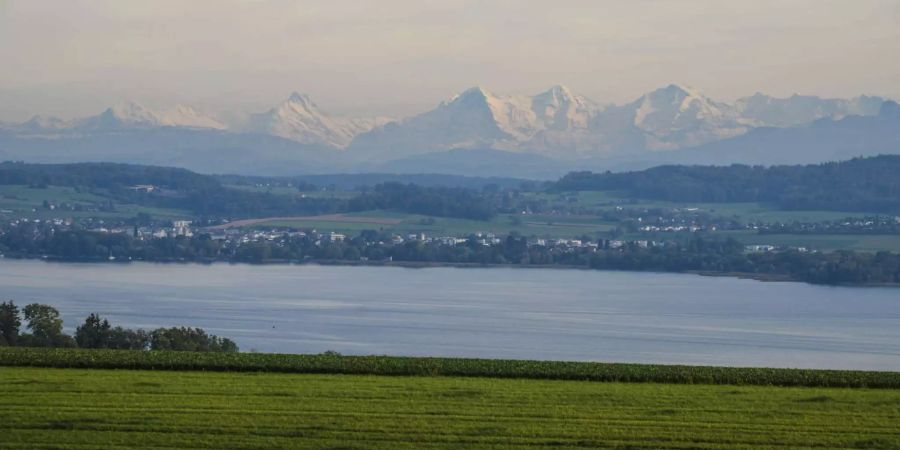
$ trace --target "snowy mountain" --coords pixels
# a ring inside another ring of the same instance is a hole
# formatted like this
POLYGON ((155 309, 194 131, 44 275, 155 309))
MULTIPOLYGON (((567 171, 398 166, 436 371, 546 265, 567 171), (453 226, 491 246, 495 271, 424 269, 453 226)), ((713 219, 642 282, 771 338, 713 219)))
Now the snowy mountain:
POLYGON ((647 93, 625 105, 604 107, 559 85, 534 96, 514 95, 500 96, 480 87, 470 89, 442 103, 435 109, 357 136, 349 147, 363 158, 401 157, 457 149, 490 149, 534 153, 561 159, 576 159, 630 155, 694 147, 742 135, 753 129, 764 126, 786 127, 807 124, 823 118, 835 120, 854 115, 870 116, 877 114, 882 98, 865 96, 847 100, 797 96, 781 99, 760 95, 744 98, 733 104, 715 101, 693 88, 674 84, 647 93))
POLYGON ((358 136, 350 147, 373 156, 390 152, 391 156, 400 156, 459 148, 486 148, 537 153, 566 158, 593 156, 623 151, 667 150, 697 145, 742 134, 751 127, 731 106, 714 101, 694 90, 676 85, 671 85, 646 94, 626 105, 604 108, 562 86, 557 86, 531 97, 522 95, 498 96, 482 88, 472 88, 441 104, 435 109, 400 122, 358 136))
POLYGON ((683 164, 724 165, 736 163, 754 165, 803 164, 845 160, 861 156, 873 156, 881 154, 900 154, 900 105, 892 101, 884 101, 876 115, 849 115, 838 120, 828 117, 809 123, 792 127, 763 127, 755 128, 742 135, 672 152, 655 153, 648 155, 636 155, 629 159, 609 160, 605 161, 605 168, 634 170, 665 164, 683 164))
POLYGON ((221 129, 226 128, 223 124, 212 118, 204 115, 189 106, 179 105, 169 110, 157 112, 149 109, 133 101, 123 101, 108 108, 98 115, 72 120, 64 120, 59 118, 37 115, 11 129, 22 133, 31 134, 48 133, 52 134, 63 133, 89 133, 113 131, 127 129, 142 129, 160 127, 175 127, 221 129))
POLYGON ((243 131, 273 135, 298 142, 302 144, 322 144, 340 148, 347 146, 355 136, 387 122, 387 119, 356 119, 337 117, 332 116, 319 108, 307 95, 300 94, 295 92, 290 97, 280 104, 265 112, 252 115, 247 122, 239 129, 243 131))
POLYGON ((440 104, 433 110, 396 122, 389 123, 357 136, 349 148, 363 158, 374 158, 386 156, 397 157, 458 148, 491 148, 512 145, 536 130, 537 118, 523 97, 499 97, 480 87, 476 87, 467 90, 440 104))
POLYGON ((58 131, 65 129, 71 126, 71 123, 57 117, 36 115, 27 121, 21 124, 7 126, 7 128, 13 130, 17 129, 25 132, 38 133, 58 131))
POLYGON ((824 99, 813 96, 802 96, 796 94, 788 98, 775 98, 757 92, 752 96, 742 98, 736 101, 735 108, 742 117, 753 122, 755 126, 788 127, 802 125, 823 118, 830 118, 836 120, 852 115, 870 116, 878 114, 879 109, 885 99, 879 97, 861 96, 850 99, 824 99))
POLYGON ((750 128, 749 124, 729 105, 712 100, 693 88, 673 84, 643 95, 634 101, 625 105, 610 108, 596 118, 593 128, 613 150, 625 151, 644 150, 671 150, 700 144, 743 134, 750 128))
POLYGON ((217 129, 225 129, 226 127, 223 123, 209 116, 204 115, 198 112, 192 107, 184 105, 178 105, 168 110, 157 113, 158 123, 163 126, 168 126, 217 129))
POLYGON ((74 127, 83 130, 99 131, 104 130, 112 130, 124 128, 147 128, 160 126, 160 120, 157 114, 137 103, 132 101, 125 101, 116 104, 108 108, 98 115, 79 120, 74 122, 74 127))
POLYGON ((388 155, 394 157, 457 149, 474 148, 542 152, 566 140, 569 134, 575 134, 587 129, 591 120, 600 108, 590 100, 573 94, 565 87, 557 86, 534 96, 516 95, 500 96, 480 87, 471 88, 438 105, 435 109, 400 121, 388 124, 358 136, 349 147, 362 156, 372 158, 388 155))
POLYGON ((295 93, 275 107, 227 125, 188 106, 154 111, 134 102, 121 102, 92 117, 68 120, 38 115, 20 124, 0 123, 0 158, 33 161, 126 161, 187 167, 200 171, 271 174, 307 173, 322 170, 363 170, 370 167, 382 170, 468 173, 516 173, 544 177, 569 169, 633 167, 659 163, 816 162, 850 155, 900 152, 899 107, 880 98, 863 96, 850 99, 825 99, 809 96, 778 98, 757 94, 728 103, 713 100, 695 89, 673 84, 649 92, 624 105, 601 105, 560 85, 534 95, 501 95, 477 86, 449 98, 430 110, 401 120, 344 118, 327 113, 305 95, 295 93))

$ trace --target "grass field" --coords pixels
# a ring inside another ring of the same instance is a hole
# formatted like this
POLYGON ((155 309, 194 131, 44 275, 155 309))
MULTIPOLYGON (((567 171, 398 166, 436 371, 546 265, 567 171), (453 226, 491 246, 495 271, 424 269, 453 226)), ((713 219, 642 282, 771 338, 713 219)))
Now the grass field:
POLYGON ((721 232, 721 236, 732 236, 746 244, 763 244, 778 245, 801 246, 822 251, 843 250, 852 250, 868 252, 874 252, 883 250, 895 252, 900 252, 900 235, 813 235, 791 234, 757 234, 753 232, 721 232))
POLYGON ((161 219, 171 219, 186 218, 190 216, 189 212, 167 209, 146 207, 130 204, 114 202, 115 211, 83 211, 49 210, 42 207, 45 200, 55 204, 65 203, 88 205, 97 205, 107 202, 108 198, 89 192, 80 192, 73 187, 51 186, 44 188, 37 188, 19 185, 0 185, 0 212, 0 217, 9 218, 28 218, 33 219, 90 217, 101 218, 123 218, 132 217, 141 212, 146 213, 161 219))
POLYGON ((195 372, 27 368, 0 368, 0 448, 384 448, 681 448, 749 449, 754 448, 900 448, 900 390, 607 383, 513 379, 195 372))
POLYGON ((424 232, 430 236, 463 236, 478 232, 504 235, 514 231, 526 236, 537 236, 553 238, 571 238, 585 235, 596 236, 598 232, 605 232, 615 227, 613 223, 604 222, 597 218, 574 217, 543 215, 499 215, 488 221, 426 216, 392 211, 366 211, 345 215, 377 219, 389 218, 400 221, 395 224, 385 224, 378 220, 367 222, 328 221, 314 220, 272 220, 254 224, 256 228, 289 227, 345 232, 354 234, 366 229, 393 231, 400 234, 424 232))
POLYGON ((877 213, 831 211, 785 211, 766 204, 753 202, 741 203, 704 203, 674 202, 639 199, 635 199, 617 192, 603 191, 582 191, 558 194, 540 193, 534 193, 524 194, 535 198, 542 199, 553 205, 581 206, 602 209, 613 208, 618 205, 627 208, 695 208, 699 211, 725 217, 737 217, 744 222, 753 221, 771 222, 776 221, 788 222, 799 221, 813 222, 871 215, 876 215, 877 213))
MULTIPOLYGON (((900 252, 900 235, 833 235, 821 234, 817 235, 803 234, 759 234, 753 230, 739 230, 735 231, 719 231, 712 233, 704 233, 703 236, 712 239, 720 239, 733 238, 746 245, 765 244, 783 246, 805 247, 809 249, 827 252, 838 250, 851 250, 865 252, 889 251, 900 252)), ((669 233, 665 232, 641 232, 625 234, 624 239, 684 240, 689 239, 692 235, 686 232, 669 233)))

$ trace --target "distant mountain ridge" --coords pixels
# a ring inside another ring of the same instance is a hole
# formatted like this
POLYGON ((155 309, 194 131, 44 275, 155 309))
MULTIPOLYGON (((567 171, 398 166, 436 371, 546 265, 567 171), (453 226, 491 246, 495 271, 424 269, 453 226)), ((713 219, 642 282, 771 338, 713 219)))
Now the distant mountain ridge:
POLYGON ((359 134, 348 147, 362 158, 401 157, 457 149, 474 148, 536 153, 556 158, 573 159, 681 149, 739 136, 755 128, 797 126, 825 118, 839 119, 852 115, 876 115, 883 98, 863 96, 848 100, 798 96, 780 99, 759 94, 741 99, 732 104, 716 101, 689 87, 673 84, 645 94, 632 102, 622 105, 603 106, 562 86, 557 86, 533 96, 518 95, 500 96, 480 87, 470 89, 441 103, 435 109, 359 134))
POLYGON ((758 127, 788 127, 806 124, 823 118, 838 119, 853 115, 876 116, 884 98, 863 96, 847 99, 833 99, 796 95, 785 98, 776 98, 759 93, 739 99, 732 104, 716 101, 687 86, 672 84, 641 95, 634 101, 621 105, 603 105, 560 85, 534 95, 498 95, 482 87, 471 88, 442 102, 434 109, 403 119, 341 117, 330 114, 321 108, 307 95, 295 92, 279 104, 264 112, 251 114, 244 120, 231 126, 190 106, 179 105, 167 110, 152 110, 132 101, 120 102, 91 117, 69 120, 37 115, 22 124, 6 124, 1 128, 25 134, 47 134, 63 132, 99 132, 131 128, 176 127, 226 130, 237 133, 268 134, 304 144, 361 150, 364 156, 401 156, 463 148, 485 148, 536 153, 560 157, 580 157, 646 150, 655 151, 685 148, 736 136, 758 127))
POLYGON ((100 132, 113 131, 125 129, 142 129, 158 127, 172 127, 216 129, 226 129, 225 125, 210 116, 200 113, 190 106, 182 105, 177 105, 168 110, 154 111, 132 101, 125 101, 113 105, 97 115, 68 121, 56 117, 34 116, 26 122, 9 128, 19 132, 39 134, 100 132))
POLYGON ((559 85, 533 95, 499 95, 483 87, 470 88, 438 104, 435 108, 400 120, 340 117, 321 108, 307 95, 295 93, 268 110, 246 116, 244 120, 226 122, 185 105, 155 111, 134 102, 121 102, 91 117, 68 120, 38 115, 20 124, 0 123, 0 159, 50 162, 107 161, 173 165, 203 172, 285 175, 304 173, 371 170, 517 176, 547 178, 571 169, 639 168, 658 163, 809 163, 883 153, 900 153, 900 128, 891 115, 879 110, 894 104, 879 97, 861 96, 849 99, 824 99, 812 96, 771 97, 758 93, 731 103, 717 101, 692 88, 671 83, 621 105, 604 105, 559 85))

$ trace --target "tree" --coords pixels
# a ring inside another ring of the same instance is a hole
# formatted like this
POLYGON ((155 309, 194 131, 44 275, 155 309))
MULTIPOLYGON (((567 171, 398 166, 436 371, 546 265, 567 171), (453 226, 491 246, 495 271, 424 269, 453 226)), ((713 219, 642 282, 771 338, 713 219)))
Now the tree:
POLYGON ((226 338, 220 338, 214 335, 208 335, 202 328, 178 327, 160 328, 151 332, 150 337, 150 344, 151 350, 199 351, 203 352, 207 351, 220 352, 234 352, 238 351, 237 345, 232 341, 226 338))
POLYGON ((21 323, 18 307, 11 301, 0 303, 0 345, 4 345, 13 346, 17 345, 21 323))
POLYGON ((109 333, 108 348, 126 350, 147 350, 150 343, 150 335, 145 331, 140 329, 136 330, 126 329, 118 326, 111 329, 109 333))
POLYGON ((33 346, 52 347, 67 347, 75 345, 70 336, 64 335, 62 332, 63 321, 60 317, 58 310, 48 305, 38 304, 29 304, 23 310, 25 319, 28 323, 28 328, 31 332, 30 340, 29 344, 33 346))
POLYGON ((105 319, 101 319, 99 315, 92 313, 86 318, 85 323, 76 329, 75 339, 79 347, 84 348, 108 348, 110 339, 111 329, 109 322, 105 319))

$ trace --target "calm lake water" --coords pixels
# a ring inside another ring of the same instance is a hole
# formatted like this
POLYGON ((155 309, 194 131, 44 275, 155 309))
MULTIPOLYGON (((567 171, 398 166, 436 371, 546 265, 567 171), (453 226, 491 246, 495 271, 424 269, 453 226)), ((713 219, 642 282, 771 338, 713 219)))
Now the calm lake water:
POLYGON ((331 349, 346 354, 378 354, 792 367, 900 370, 900 289, 824 287, 798 283, 775 283, 691 275, 542 269, 490 269, 363 267, 298 265, 80 264, 0 260, 0 299, 15 299, 20 306, 34 301, 55 305, 61 312, 69 332, 91 312, 97 312, 122 326, 148 328, 182 325, 197 326, 235 340, 243 350, 292 353, 316 353, 331 349))

